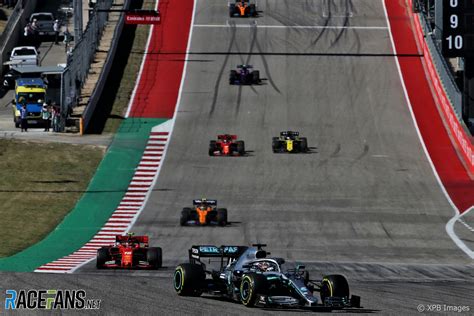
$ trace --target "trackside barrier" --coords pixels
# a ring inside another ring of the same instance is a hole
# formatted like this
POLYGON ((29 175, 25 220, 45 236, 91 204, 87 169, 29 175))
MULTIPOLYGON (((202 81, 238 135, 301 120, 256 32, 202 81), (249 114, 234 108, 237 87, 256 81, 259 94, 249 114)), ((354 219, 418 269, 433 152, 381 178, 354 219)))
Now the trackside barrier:
MULTIPOLYGON (((88 125, 98 104, 98 102, 103 91, 110 71, 112 67, 114 59, 122 32, 124 25, 124 14, 122 13, 119 18, 117 26, 116 26, 112 40, 110 49, 108 53, 101 73, 87 105, 82 115, 83 127, 83 131, 87 131, 88 125)), ((131 0, 125 0, 123 5, 123 9, 126 10, 130 7, 131 0)))
MULTIPOLYGON (((441 82, 439 72, 446 71, 445 66, 435 63, 434 60, 444 61, 430 34, 424 32, 427 28, 424 17, 420 18, 420 14, 413 14, 410 9, 410 14, 414 16, 415 30, 418 41, 421 44, 426 65, 425 69, 434 87, 436 101, 441 105, 442 113, 447 124, 450 132, 460 150, 460 153, 469 171, 474 175, 474 149, 469 135, 461 117, 462 95, 456 87, 459 93, 451 93, 451 99, 448 98, 447 90, 453 90, 449 83, 441 82)), ((407 0, 411 8, 413 5, 412 0, 407 0)))
MULTIPOLYGON (((73 50, 68 55, 67 66, 63 74, 61 97, 61 117, 60 130, 64 131, 66 120, 68 116, 72 111, 73 107, 77 104, 81 89, 86 79, 97 49, 99 46, 103 31, 108 20, 108 12, 99 12, 95 10, 90 14, 88 23, 81 39, 75 45, 73 50)), ((97 3, 95 9, 108 10, 112 7, 114 0, 103 0, 97 3)))
POLYGON ((18 46, 18 43, 23 35, 23 29, 26 24, 26 21, 35 10, 37 4, 37 0, 19 0, 10 16, 3 32, 0 36, 0 76, 3 75, 3 62, 6 62, 9 58, 8 52, 12 51, 13 47, 18 46))

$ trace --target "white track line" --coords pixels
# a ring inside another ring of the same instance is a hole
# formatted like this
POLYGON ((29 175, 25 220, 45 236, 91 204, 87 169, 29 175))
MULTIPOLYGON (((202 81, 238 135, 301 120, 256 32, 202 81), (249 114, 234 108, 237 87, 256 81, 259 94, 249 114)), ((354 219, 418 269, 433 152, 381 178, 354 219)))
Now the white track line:
POLYGON ((388 27, 382 26, 335 26, 313 25, 306 25, 308 26, 302 25, 289 26, 281 25, 263 25, 254 23, 252 24, 197 24, 193 26, 196 28, 234 28, 232 27, 241 28, 253 28, 278 29, 334 29, 338 30, 343 29, 376 30, 388 30, 388 27))
MULTIPOLYGON (((143 59, 142 60, 140 68, 131 97, 128 106, 127 111, 125 115, 125 119, 129 117, 136 94, 139 84, 141 81, 143 71, 146 60, 148 55, 145 54, 143 59)), ((149 52, 148 51, 155 25, 153 24, 150 28, 149 32, 145 49, 145 52, 149 52)), ((159 4, 159 0, 157 0, 155 7, 155 11, 159 10, 158 9, 159 4)))
POLYGON ((386 22, 388 26, 389 35, 394 53, 394 57, 407 104, 419 139, 425 154, 428 160, 434 175, 436 179, 441 190, 452 207, 455 211, 455 215, 446 225, 446 230, 448 234, 458 247, 462 250, 472 259, 474 259, 474 252, 469 249, 458 237, 454 232, 454 224, 460 216, 459 210, 453 202, 451 198, 447 192, 439 176, 432 160, 429 154, 422 136, 418 126, 408 94, 405 83, 403 77, 401 69, 397 56, 397 51, 392 34, 391 27, 385 3, 385 0, 382 0, 386 22))
MULTIPOLYGON (((153 178, 145 177, 146 181, 140 181, 140 177, 135 175, 139 172, 136 168, 135 174, 129 184, 129 187, 138 181, 146 192, 126 192, 118 206, 104 225, 89 241, 78 250, 71 254, 45 264, 35 270, 35 272, 52 273, 72 273, 80 267, 96 258, 96 250, 103 246, 114 244, 116 235, 122 235, 130 230, 133 223, 138 217, 145 206, 145 201, 149 196, 153 189, 152 184, 156 180, 159 169, 155 169, 153 178)), ((169 132, 163 130, 172 125, 164 123, 153 128, 148 139, 157 138, 153 136, 158 136, 162 139, 161 144, 166 145, 169 136, 169 132), (160 128, 160 132, 156 131, 160 128)), ((141 160, 148 158, 143 154, 141 160)))

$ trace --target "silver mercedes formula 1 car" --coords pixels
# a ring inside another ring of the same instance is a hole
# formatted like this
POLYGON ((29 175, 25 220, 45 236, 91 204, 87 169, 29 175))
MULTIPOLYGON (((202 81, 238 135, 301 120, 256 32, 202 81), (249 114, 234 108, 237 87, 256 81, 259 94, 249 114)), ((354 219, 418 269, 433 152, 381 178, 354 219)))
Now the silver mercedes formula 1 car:
POLYGON ((262 248, 267 246, 263 244, 255 244, 251 247, 245 246, 223 246, 201 245, 193 246, 189 251, 189 263, 182 263, 176 267, 173 281, 176 292, 182 296, 199 296, 204 293, 222 296, 232 300, 240 302, 244 305, 250 307, 256 306, 314 308, 340 309, 345 308, 360 308, 360 296, 350 295, 348 282, 343 275, 328 275, 319 280, 311 280, 308 272, 302 264, 286 271, 281 269, 285 259, 269 257, 270 253, 262 248), (209 271, 204 261, 209 264, 215 263, 219 269, 209 271), (314 293, 319 292, 320 300, 314 293))

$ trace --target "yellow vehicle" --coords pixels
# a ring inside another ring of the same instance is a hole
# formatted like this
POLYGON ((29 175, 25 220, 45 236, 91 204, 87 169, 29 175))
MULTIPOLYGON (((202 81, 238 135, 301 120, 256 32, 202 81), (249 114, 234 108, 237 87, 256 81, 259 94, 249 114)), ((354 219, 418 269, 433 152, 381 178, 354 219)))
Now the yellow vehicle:
POLYGON ((309 150, 306 137, 300 137, 298 132, 288 131, 284 131, 280 133, 280 137, 273 137, 272 148, 274 153, 282 153, 286 152, 289 153, 308 152, 309 150))
POLYGON ((46 94, 46 85, 42 79, 18 79, 15 83, 15 98, 12 102, 13 118, 16 128, 20 127, 20 111, 23 104, 26 104, 28 113, 27 115, 28 123, 32 124, 41 123, 41 114, 42 106, 45 100, 46 94))

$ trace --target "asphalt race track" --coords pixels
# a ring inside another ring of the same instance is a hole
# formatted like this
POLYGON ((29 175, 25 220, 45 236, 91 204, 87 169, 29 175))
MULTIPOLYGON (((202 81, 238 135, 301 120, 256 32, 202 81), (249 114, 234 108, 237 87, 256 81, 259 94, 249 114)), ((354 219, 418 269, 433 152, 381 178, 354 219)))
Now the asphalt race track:
MULTIPOLYGON (((187 260, 187 249, 193 244, 236 244, 267 243, 272 255, 284 257, 291 262, 302 262, 317 275, 341 272, 348 277, 353 293, 362 296, 363 313, 418 314, 417 305, 422 304, 471 305, 474 288, 472 262, 447 235, 445 225, 454 212, 444 195, 425 156, 405 100, 391 45, 382 2, 369 0, 332 1, 329 9, 327 1, 283 0, 258 1, 262 16, 255 19, 228 19, 226 1, 199 0, 197 5, 187 70, 176 122, 164 164, 154 192, 133 230, 137 234, 148 234, 155 243, 163 248, 165 269, 158 271, 96 271, 94 261, 73 275, 18 274, 3 275, 0 284, 16 284, 18 288, 85 288, 91 298, 102 298, 102 312, 117 314, 144 313, 183 314, 240 314, 251 311, 241 305, 210 298, 180 298, 174 292, 171 282, 174 265, 187 260), (179 216, 182 208, 191 204, 193 198, 216 198, 220 206, 229 208, 229 227, 179 227, 179 216), (232 158, 208 157, 208 141, 223 132, 236 134, 247 143, 248 156, 232 158), (270 138, 287 129, 297 131, 308 138, 311 153, 296 155, 272 154, 270 138), (242 63, 253 64, 265 79, 260 86, 228 86, 229 70, 242 63), (309 28, 291 28, 297 24, 309 28)), ((281 311, 258 309, 259 313, 274 314, 281 311)))

